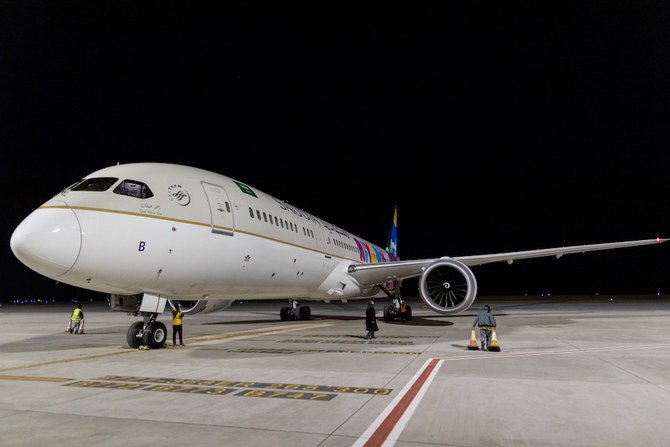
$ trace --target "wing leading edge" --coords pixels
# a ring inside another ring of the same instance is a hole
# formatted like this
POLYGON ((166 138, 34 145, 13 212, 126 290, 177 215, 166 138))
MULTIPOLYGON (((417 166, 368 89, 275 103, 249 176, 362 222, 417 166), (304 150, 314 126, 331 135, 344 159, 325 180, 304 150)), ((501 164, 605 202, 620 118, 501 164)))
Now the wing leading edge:
MULTIPOLYGON (((468 266, 472 266, 504 261, 510 264, 516 260, 553 256, 559 258, 566 254, 580 253, 656 244, 665 242, 670 239, 657 238, 642 240, 572 246, 554 248, 469 256, 454 257, 452 258, 468 266)), ((349 267, 348 272, 360 285, 372 286, 386 282, 420 276, 424 269, 441 258, 373 264, 353 264, 349 267)))

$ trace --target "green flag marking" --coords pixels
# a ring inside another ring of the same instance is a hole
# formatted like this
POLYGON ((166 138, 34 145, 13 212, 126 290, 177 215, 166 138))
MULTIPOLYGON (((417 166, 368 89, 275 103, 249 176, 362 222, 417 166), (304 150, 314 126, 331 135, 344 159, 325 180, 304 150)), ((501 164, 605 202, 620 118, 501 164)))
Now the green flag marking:
POLYGON ((247 185, 237 181, 234 181, 234 183, 238 185, 238 186, 241 190, 244 193, 257 198, 257 196, 253 190, 247 185))

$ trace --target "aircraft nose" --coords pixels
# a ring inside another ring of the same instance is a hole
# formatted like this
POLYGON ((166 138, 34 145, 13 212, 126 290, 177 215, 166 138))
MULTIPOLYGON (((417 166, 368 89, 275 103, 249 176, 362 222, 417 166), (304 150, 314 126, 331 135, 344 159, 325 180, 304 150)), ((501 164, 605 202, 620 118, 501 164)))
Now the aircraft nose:
POLYGON ((81 246, 81 229, 77 218, 73 210, 67 207, 64 201, 61 205, 39 208, 29 215, 15 230, 10 239, 10 245, 13 252, 18 259, 27 266, 39 273, 54 278, 62 275, 70 270, 78 258, 81 246))

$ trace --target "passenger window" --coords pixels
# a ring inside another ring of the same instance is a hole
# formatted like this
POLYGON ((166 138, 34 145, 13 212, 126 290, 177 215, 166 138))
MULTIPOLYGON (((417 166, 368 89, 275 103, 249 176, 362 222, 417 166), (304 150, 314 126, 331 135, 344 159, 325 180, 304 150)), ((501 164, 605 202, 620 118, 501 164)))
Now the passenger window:
POLYGON ((124 195, 136 198, 145 199, 153 197, 153 194, 147 185, 141 182, 136 181, 132 180, 124 180, 115 188, 113 192, 117 194, 124 195))
POLYGON ((103 177, 101 178, 94 178, 86 179, 81 182, 73 187, 72 187, 71 191, 91 191, 100 192, 108 190, 119 178, 103 177))
POLYGON ((249 209, 249 213, 251 218, 252 218, 256 217, 254 216, 254 212, 252 208, 250 206, 249 209))

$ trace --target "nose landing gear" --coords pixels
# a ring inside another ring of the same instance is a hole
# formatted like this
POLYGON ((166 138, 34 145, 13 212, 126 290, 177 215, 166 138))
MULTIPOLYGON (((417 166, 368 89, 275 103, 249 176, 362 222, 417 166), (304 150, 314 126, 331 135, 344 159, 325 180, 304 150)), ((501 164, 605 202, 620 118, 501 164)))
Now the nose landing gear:
POLYGON ((167 329, 163 322, 156 321, 158 314, 152 314, 149 316, 145 316, 145 321, 139 321, 132 324, 127 331, 127 342, 130 347, 136 349, 143 345, 147 346, 151 349, 155 349, 162 348, 167 339, 167 329))

